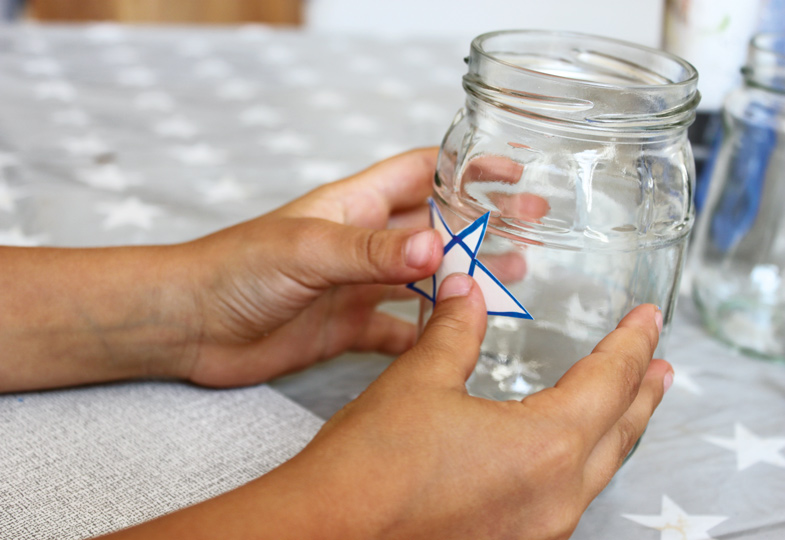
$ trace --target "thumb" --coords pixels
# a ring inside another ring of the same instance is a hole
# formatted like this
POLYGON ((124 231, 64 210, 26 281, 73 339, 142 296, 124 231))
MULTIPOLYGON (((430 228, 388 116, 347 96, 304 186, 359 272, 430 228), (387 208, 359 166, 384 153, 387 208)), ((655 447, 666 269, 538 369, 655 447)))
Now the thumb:
POLYGON ((338 224, 327 220, 303 218, 292 220, 290 230, 282 238, 289 244, 283 252, 290 254, 281 269, 311 287, 321 289, 337 285, 362 284, 401 284, 420 280, 435 273, 441 261, 442 253, 442 243, 437 231, 428 228, 377 230, 338 224))
POLYGON ((439 289, 433 313, 416 345, 398 361, 402 364, 413 362, 421 369, 430 372, 437 380, 444 381, 450 386, 465 388, 465 383, 476 365, 480 350, 480 346, 485 335, 487 318, 485 302, 480 288, 474 280, 466 274, 457 273, 449 276, 443 281, 439 289))

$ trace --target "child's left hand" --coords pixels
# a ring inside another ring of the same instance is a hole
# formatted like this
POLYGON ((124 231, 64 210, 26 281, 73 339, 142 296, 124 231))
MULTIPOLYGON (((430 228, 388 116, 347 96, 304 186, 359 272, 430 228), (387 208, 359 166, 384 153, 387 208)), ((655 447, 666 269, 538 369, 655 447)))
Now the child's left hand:
POLYGON ((193 329, 194 351, 178 364, 178 375, 209 387, 254 384, 346 351, 376 351, 396 356, 413 346, 417 334, 413 325, 376 310, 381 301, 407 296, 408 291, 398 285, 416 281, 434 273, 441 262, 442 242, 428 226, 426 199, 431 192, 437 149, 422 149, 391 158, 349 178, 322 187, 269 214, 184 245, 178 252, 192 269, 192 283, 198 315, 193 329), (419 224, 419 228, 387 228, 419 224))

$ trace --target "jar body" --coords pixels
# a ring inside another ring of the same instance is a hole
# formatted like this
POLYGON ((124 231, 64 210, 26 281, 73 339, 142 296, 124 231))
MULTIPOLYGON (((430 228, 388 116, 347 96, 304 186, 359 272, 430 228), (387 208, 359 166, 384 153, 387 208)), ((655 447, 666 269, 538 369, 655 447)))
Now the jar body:
MULTIPOLYGON (((753 37, 745 85, 728 95, 723 110, 723 139, 712 168, 706 205, 698 222, 694 247, 691 257, 692 293, 704 324, 712 334, 742 351, 767 358, 785 361, 785 286, 781 282, 785 268, 785 218, 783 208, 785 195, 785 55, 770 50, 774 59, 763 73, 757 61, 760 53, 753 37)), ((785 35, 772 40, 785 52, 785 35)))
MULTIPOLYGON (((571 365, 587 354, 636 304, 653 303, 662 307, 666 332, 675 306, 693 214, 691 198, 694 165, 686 132, 687 122, 658 129, 625 129, 615 126, 596 129, 588 122, 561 122, 539 115, 521 114, 473 92, 469 82, 465 109, 460 110, 442 143, 434 186, 434 199, 450 229, 457 232, 486 211, 492 212, 479 258, 533 316, 533 320, 490 316, 477 367, 467 385, 471 394, 493 399, 518 399, 556 383, 571 365)), ((603 99, 602 88, 593 88, 593 104, 603 99)), ((430 305, 424 301, 420 320, 428 318, 430 305)), ((635 110, 635 117, 646 117, 646 111, 635 110)), ((658 353, 662 353, 666 335, 662 336, 658 353)))

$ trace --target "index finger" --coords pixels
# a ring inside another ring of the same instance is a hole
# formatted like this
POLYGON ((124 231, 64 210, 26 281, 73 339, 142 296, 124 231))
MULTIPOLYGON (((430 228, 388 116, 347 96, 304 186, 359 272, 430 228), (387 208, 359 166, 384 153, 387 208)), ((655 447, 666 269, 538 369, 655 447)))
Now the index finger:
POLYGON ((373 228, 384 228, 391 213, 412 209, 422 205, 433 189, 433 180, 438 152, 438 148, 425 148, 407 152, 382 161, 359 173, 345 179, 323 186, 287 206, 286 211, 304 217, 316 217, 354 226, 373 228))
POLYGON ((658 343, 662 320, 662 313, 655 305, 645 304, 634 309, 624 317, 617 327, 596 346, 592 353, 575 364, 556 384, 554 390, 560 394, 561 412, 584 438, 588 448, 593 448, 600 439, 621 417, 635 400, 658 343))

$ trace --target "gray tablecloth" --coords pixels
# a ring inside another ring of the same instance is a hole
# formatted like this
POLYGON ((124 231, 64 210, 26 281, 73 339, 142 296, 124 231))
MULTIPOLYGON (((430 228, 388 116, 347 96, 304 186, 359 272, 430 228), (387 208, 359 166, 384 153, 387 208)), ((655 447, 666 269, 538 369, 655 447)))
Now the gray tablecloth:
MULTIPOLYGON (((317 185, 362 168, 379 159, 411 147, 437 144, 463 98, 460 82, 468 43, 381 40, 252 27, 233 29, 120 28, 111 26, 0 28, 0 244, 82 246, 183 241, 262 213, 317 185)), ((226 490, 262 474, 298 451, 328 415, 361 391, 389 360, 368 355, 348 356, 273 384, 306 409, 266 386, 215 392, 174 383, 135 383, 0 397, 0 539, 83 538, 141 521, 226 490)), ((655 416, 637 452, 587 512, 574 539, 700 540, 708 538, 785 539, 785 368, 739 356, 705 336, 689 300, 682 297, 670 338, 669 357, 677 369, 675 384, 655 416)))

